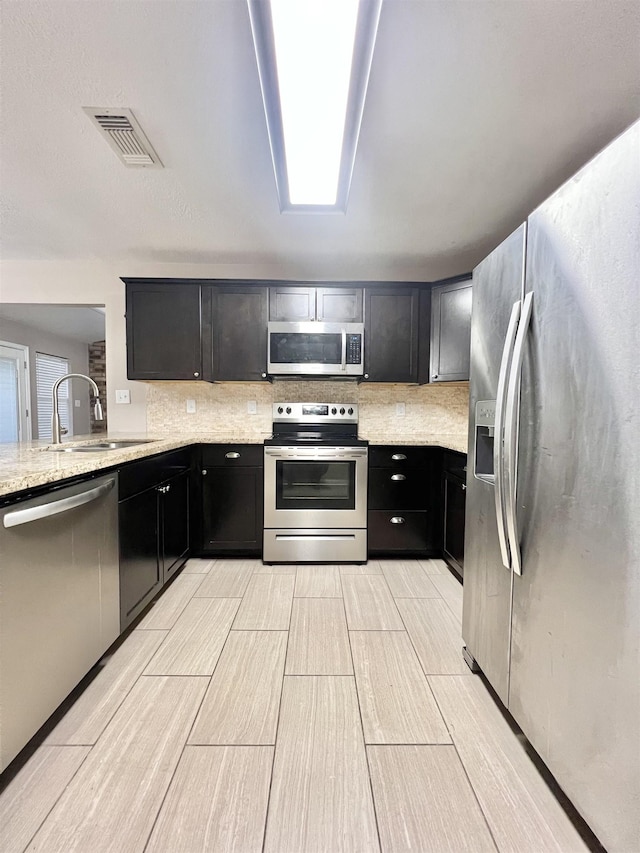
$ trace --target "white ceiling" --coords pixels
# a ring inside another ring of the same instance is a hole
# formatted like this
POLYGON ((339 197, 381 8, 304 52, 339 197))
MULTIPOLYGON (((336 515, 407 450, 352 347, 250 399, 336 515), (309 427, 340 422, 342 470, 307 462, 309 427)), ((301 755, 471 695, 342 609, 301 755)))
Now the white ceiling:
POLYGON ((4 337, 3 332, 3 319, 20 323, 33 329, 88 344, 105 339, 105 316, 103 308, 74 306, 14 303, 0 303, 0 338, 4 337))
POLYGON ((640 115, 640 2, 589 0, 390 0, 384 1, 347 214, 279 214, 246 2, 240 0, 7 0, 2 5, 2 116, 0 141, 4 259, 90 259, 114 261, 124 276, 137 263, 266 264, 304 259, 310 278, 329 261, 338 278, 342 264, 365 278, 397 278, 393 271, 412 265, 417 277, 431 280, 469 270, 564 179, 640 115), (131 107, 165 165, 163 170, 126 169, 80 110, 82 106, 131 107))

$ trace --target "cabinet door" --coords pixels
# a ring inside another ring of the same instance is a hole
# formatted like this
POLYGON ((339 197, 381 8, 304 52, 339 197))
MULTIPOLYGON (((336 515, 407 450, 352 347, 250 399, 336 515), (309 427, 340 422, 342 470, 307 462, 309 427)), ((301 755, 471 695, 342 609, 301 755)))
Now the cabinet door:
POLYGON ((263 509, 263 483, 262 468, 250 467, 205 468, 207 474, 202 476, 202 510, 203 552, 231 552, 246 554, 260 554, 262 547, 263 509))
POLYGON ((430 381, 435 382, 469 380, 472 290, 471 281, 433 287, 432 291, 431 310, 431 336, 430 359, 431 370, 430 381))
POLYGON ((465 523, 466 487, 460 480, 445 473, 444 478, 444 514, 443 547, 445 555, 454 566, 462 572, 464 561, 464 543, 465 523))
POLYGON ((213 379, 220 381, 253 381, 266 380, 267 344, 268 288, 264 287, 219 286, 212 289, 213 335, 213 379))
POLYGON ((171 479, 160 488, 164 490, 160 492, 162 512, 162 533, 163 579, 165 583, 181 566, 188 555, 190 543, 189 534, 190 512, 189 493, 190 475, 188 470, 171 479))
POLYGON ((269 319, 273 321, 292 321, 301 322, 316 319, 316 288, 308 286, 272 286, 269 290, 269 319))
POLYGON ((426 509, 431 507, 430 470, 413 469, 397 470, 386 468, 369 468, 368 497, 368 507, 372 510, 426 509))
POLYGON ((431 550, 430 523, 429 514, 425 511, 398 511, 368 510, 368 553, 394 553, 399 556, 403 554, 424 554, 431 550))
POLYGON ((202 378, 200 307, 200 286, 192 283, 176 284, 128 283, 126 289, 127 374, 129 379, 148 380, 196 380, 202 378))
POLYGON ((324 322, 338 322, 351 323, 362 322, 363 316, 363 292, 361 288, 318 287, 316 291, 316 320, 324 322))
POLYGON ((156 488, 152 488, 119 503, 120 579, 120 602, 121 630, 127 627, 139 614, 159 590, 163 582, 162 567, 158 552, 158 532, 159 528, 158 507, 158 493, 156 488))
POLYGON ((398 287, 370 288, 365 291, 365 380, 381 382, 400 382, 417 383, 418 377, 419 293, 419 288, 398 287))

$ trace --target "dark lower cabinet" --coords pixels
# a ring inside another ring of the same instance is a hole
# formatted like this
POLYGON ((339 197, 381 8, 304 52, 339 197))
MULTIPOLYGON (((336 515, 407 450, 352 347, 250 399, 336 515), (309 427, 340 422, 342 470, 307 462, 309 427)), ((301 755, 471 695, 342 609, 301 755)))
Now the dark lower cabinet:
POLYGON ((442 548, 445 559, 458 575, 462 578, 464 566, 465 511, 466 507, 466 455, 445 450, 443 461, 442 493, 443 507, 443 541, 442 548))
POLYGON ((159 455, 123 466, 119 472, 119 509, 120 601, 121 631, 131 624, 188 558, 190 545, 189 527, 190 519, 190 449, 159 455))
POLYGON ((208 555, 224 554, 238 556, 261 556, 262 550, 263 515, 263 445, 209 445, 201 449, 200 485, 202 510, 201 521, 201 551, 208 555))
POLYGON ((398 556, 402 555, 425 556, 437 553, 440 547, 439 526, 439 473, 441 469, 441 449, 436 447, 396 446, 372 446, 369 452, 368 519, 368 551, 371 556, 398 556))

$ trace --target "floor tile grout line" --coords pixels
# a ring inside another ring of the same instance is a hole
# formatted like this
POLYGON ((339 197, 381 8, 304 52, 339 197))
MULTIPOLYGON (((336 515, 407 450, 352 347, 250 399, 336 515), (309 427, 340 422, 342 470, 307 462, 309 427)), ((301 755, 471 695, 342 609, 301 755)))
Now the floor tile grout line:
MULTIPOLYGON (((442 717, 459 761, 484 820, 491 838, 495 846, 497 853, 501 853, 501 849, 497 842, 487 816, 479 799, 477 791, 470 778, 465 764, 459 751, 454 735, 440 706, 434 692, 428 677, 427 681, 437 707, 442 717)), ((467 676, 463 676, 449 674, 438 676, 448 678, 464 678, 467 676)))
POLYGON ((351 634, 348 624, 345 601, 343 597, 343 607, 349 647, 349 651, 353 673, 353 677, 360 724, 360 729, 362 737, 362 744, 364 751, 371 799, 374 815, 379 850, 382 851, 382 846, 378 814, 373 787, 370 765, 367 750, 364 728, 360 695, 356 675, 356 671, 351 643, 351 634))
POLYGON ((22 849, 21 853, 28 853, 29 848, 32 843, 54 810, 60 800, 90 755, 95 745, 91 745, 87 753, 82 760, 57 797, 46 814, 42 819, 24 847, 22 849))

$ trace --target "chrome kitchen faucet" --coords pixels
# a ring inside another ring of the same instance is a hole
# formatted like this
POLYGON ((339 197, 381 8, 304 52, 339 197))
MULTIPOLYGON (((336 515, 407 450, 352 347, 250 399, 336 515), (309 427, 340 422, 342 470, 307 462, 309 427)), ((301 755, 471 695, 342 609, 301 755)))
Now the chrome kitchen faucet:
POLYGON ((59 416, 58 395, 58 388, 63 381, 74 378, 80 378, 86 380, 92 388, 95 397, 94 410, 95 419, 99 421, 103 421, 103 412, 99 397, 99 390, 94 380, 84 374, 76 373, 71 373, 63 376, 54 383, 52 391, 52 444, 61 444, 61 425, 59 416))

